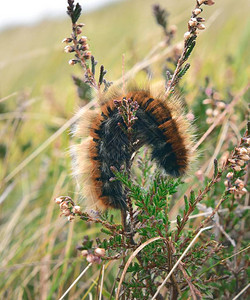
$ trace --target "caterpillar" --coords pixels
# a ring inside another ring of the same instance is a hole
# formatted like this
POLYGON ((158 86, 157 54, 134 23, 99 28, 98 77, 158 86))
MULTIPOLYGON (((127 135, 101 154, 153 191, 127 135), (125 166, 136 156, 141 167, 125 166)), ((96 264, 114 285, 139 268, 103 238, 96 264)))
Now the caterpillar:
MULTIPOLYGON (((91 111, 80 119, 74 130, 73 134, 81 139, 81 143, 77 144, 72 147, 73 158, 73 172, 76 177, 81 188, 81 193, 85 199, 86 207, 96 210, 103 210, 110 208, 126 210, 126 199, 123 187, 121 182, 117 180, 113 181, 109 179, 115 176, 110 168, 112 166, 119 170, 123 164, 127 161, 129 153, 128 148, 129 143, 127 133, 118 125, 124 122, 113 100, 123 100, 124 94, 118 90, 100 97, 100 104, 98 109, 91 111)), ((147 146, 151 148, 151 157, 166 173, 176 177, 180 176, 186 173, 189 168, 193 155, 191 150, 193 142, 192 133, 192 128, 183 111, 181 101, 173 97, 166 100, 164 94, 155 96, 150 89, 141 89, 135 88, 125 93, 125 98, 130 99, 137 102, 138 106, 136 113, 136 120, 133 125, 133 133, 138 141, 138 147, 147 146)))

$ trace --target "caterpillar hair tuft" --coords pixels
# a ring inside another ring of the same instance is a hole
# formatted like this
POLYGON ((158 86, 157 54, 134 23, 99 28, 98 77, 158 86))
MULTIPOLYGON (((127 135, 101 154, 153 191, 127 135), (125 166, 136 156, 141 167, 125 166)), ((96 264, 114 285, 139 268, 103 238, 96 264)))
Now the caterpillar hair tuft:
MULTIPOLYGON (((99 108, 89 112, 87 115, 82 117, 76 125, 73 134, 81 139, 81 143, 72 147, 73 161, 73 172, 81 188, 81 193, 84 197, 87 209, 102 210, 109 208, 113 208, 126 210, 126 198, 124 194, 122 183, 118 180, 113 181, 109 179, 115 176, 110 168, 112 166, 119 170, 130 157, 128 148, 129 142, 128 137, 119 124, 123 124, 123 120, 113 100, 122 100, 125 96, 117 89, 113 89, 112 92, 101 96, 99 100, 99 108)), ((145 145, 151 148, 151 154, 152 158, 164 171, 172 176, 180 176, 184 174, 188 171, 193 155, 191 150, 193 143, 192 127, 184 114, 180 99, 179 101, 176 97, 165 99, 164 93, 161 95, 156 95, 149 89, 145 89, 132 88, 126 92, 125 99, 131 99, 137 102, 138 106, 136 113, 137 118, 133 125, 133 131, 134 137, 138 142, 138 148, 145 145)))

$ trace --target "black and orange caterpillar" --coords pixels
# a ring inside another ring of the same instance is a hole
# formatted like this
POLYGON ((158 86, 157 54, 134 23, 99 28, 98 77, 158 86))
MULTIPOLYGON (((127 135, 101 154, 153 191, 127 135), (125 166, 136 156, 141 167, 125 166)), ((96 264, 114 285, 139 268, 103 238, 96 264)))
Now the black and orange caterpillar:
MULTIPOLYGON (((99 98, 100 104, 99 108, 94 111, 90 111, 87 115, 83 116, 76 126, 74 131, 74 135, 82 139, 81 143, 72 147, 72 151, 74 159, 73 166, 74 175, 76 175, 81 188, 81 193, 86 200, 86 207, 96 210, 101 210, 109 208, 126 210, 126 199, 121 181, 109 181, 114 175, 110 167, 114 166, 118 171, 128 158, 129 153, 128 148, 128 137, 118 124, 123 122, 122 118, 113 100, 123 100, 124 94, 118 91, 114 91, 99 98)), ((145 145, 150 147, 152 151, 151 156, 165 172, 173 176, 181 176, 188 170, 192 156, 192 146, 193 142, 191 126, 185 115, 180 101, 174 98, 166 99, 164 94, 156 96, 148 89, 135 89, 125 92, 126 99, 131 99, 137 102, 139 107, 136 113, 137 118, 133 126, 133 133, 139 142, 140 147, 145 145)))

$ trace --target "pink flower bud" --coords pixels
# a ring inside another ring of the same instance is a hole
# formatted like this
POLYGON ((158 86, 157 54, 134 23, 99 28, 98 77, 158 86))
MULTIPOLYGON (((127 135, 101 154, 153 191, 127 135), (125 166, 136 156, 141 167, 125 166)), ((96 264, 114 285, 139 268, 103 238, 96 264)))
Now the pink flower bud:
POLYGON ((191 31, 190 33, 189 31, 184 34, 184 39, 187 40, 191 37, 191 31))
POLYGON ((202 9, 198 8, 196 8, 193 12, 193 13, 195 16, 199 15, 202 11, 202 9))
POLYGON ((62 200, 63 201, 61 197, 57 197, 59 198, 55 198, 55 203, 60 204, 61 204, 62 200))
POLYGON ((204 30, 205 29, 205 25, 203 24, 198 23, 197 26, 198 29, 200 30, 204 30))
POLYGON ((81 253, 82 256, 85 257, 89 254, 88 250, 82 250, 81 253))
POLYGON ((94 252, 97 256, 101 257, 105 256, 106 251, 104 250, 106 249, 100 248, 96 248, 94 251, 94 252))
POLYGON ((80 213, 81 213, 81 209, 80 206, 73 206, 73 210, 72 208, 73 213, 77 214, 80 213))

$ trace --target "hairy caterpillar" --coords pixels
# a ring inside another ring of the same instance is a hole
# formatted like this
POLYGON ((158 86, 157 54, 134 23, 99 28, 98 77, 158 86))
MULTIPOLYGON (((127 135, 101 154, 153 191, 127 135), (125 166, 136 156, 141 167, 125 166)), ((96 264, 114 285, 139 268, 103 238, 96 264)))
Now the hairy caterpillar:
MULTIPOLYGON (((91 111, 78 122, 74 131, 74 135, 82 139, 81 143, 72 147, 74 159, 73 170, 82 189, 81 193, 86 200, 87 207, 94 209, 102 210, 108 208, 126 209, 126 200, 121 182, 117 181, 109 181, 114 175, 110 168, 112 166, 116 167, 119 171, 120 168, 128 158, 129 153, 128 148, 128 137, 118 124, 123 122, 122 118, 113 100, 121 100, 125 97, 121 92, 116 91, 100 98, 100 106, 96 111, 91 111)), ((134 89, 126 93, 126 99, 130 98, 138 103, 139 107, 136 113, 137 119, 133 126, 133 130, 135 137, 139 142, 139 146, 148 145, 152 151, 152 159, 167 173, 173 176, 181 176, 186 172, 189 166, 192 155, 191 151, 192 145, 192 137, 190 124, 184 114, 180 101, 175 99, 165 99, 164 94, 159 96, 154 96, 150 90, 134 89)))

